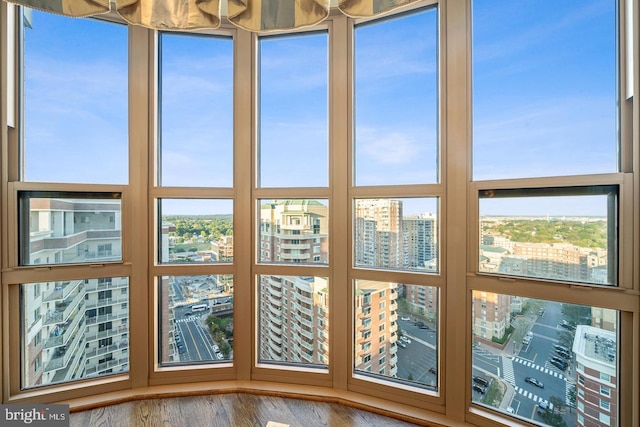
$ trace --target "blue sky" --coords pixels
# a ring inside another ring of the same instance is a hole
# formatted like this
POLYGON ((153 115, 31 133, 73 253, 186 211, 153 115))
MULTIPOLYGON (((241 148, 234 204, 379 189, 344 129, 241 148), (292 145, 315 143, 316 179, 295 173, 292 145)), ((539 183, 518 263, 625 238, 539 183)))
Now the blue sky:
MULTIPOLYGON (((613 172, 617 171, 614 24, 614 2, 610 0, 561 1, 539 0, 516 1, 474 0, 473 5, 474 180, 613 172)), ((33 29, 26 29, 26 179, 30 181, 79 182, 124 184, 128 182, 127 158, 127 36, 125 27, 34 12, 33 29)), ((413 184, 438 182, 437 13, 435 9, 411 16, 358 27, 355 36, 355 178, 357 185, 413 184)), ((232 40, 170 34, 162 38, 162 169, 164 185, 232 187, 232 40)), ((327 33, 319 31, 304 37, 272 37, 261 39, 261 186, 328 186, 328 86, 327 33)), ((587 198, 555 199, 554 203, 568 214, 603 215, 601 204, 587 198)), ((543 216, 550 208, 532 210, 537 204, 519 202, 519 207, 493 203, 515 213, 523 207, 543 216)))

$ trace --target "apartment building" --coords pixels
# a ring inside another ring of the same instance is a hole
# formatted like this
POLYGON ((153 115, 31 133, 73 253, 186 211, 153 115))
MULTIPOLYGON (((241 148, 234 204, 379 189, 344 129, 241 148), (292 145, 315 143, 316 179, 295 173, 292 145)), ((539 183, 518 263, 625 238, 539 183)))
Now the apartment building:
MULTIPOLYGON (((128 330, 129 308, 128 278, 107 277, 101 278, 23 284, 20 289, 23 302, 24 351, 23 363, 30 368, 24 370, 23 387, 30 387, 120 372, 128 371, 128 330)), ((28 216, 29 229, 24 231, 22 237, 30 242, 24 255, 24 264, 69 264, 86 262, 100 263, 121 259, 120 200, 97 200, 25 197, 23 214, 28 216)))
POLYGON ((618 408, 618 382, 616 365, 617 357, 616 333, 588 325, 578 325, 576 331, 572 350, 575 354, 577 379, 576 388, 577 418, 579 425, 587 427, 617 426, 618 408))

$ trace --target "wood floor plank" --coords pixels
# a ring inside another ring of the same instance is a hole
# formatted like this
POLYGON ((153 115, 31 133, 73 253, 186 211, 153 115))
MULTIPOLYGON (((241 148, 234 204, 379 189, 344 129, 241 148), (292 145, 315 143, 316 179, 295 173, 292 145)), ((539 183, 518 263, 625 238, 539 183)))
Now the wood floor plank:
POLYGON ((121 403, 85 411, 71 413, 70 426, 75 427, 198 427, 202 426, 223 427, 265 427, 269 421, 273 421, 295 427, 408 427, 412 424, 366 411, 339 404, 243 393, 151 399, 121 403))

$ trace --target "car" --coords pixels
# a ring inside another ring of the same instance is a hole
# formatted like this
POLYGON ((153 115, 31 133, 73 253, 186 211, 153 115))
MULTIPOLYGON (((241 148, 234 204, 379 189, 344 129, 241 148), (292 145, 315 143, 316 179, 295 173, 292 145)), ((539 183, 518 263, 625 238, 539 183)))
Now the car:
POLYGON ((419 329, 423 329, 428 330, 429 328, 430 327, 424 324, 422 325, 421 326, 420 324, 419 329))
POLYGON ((181 338, 179 334, 175 334, 175 341, 179 343, 181 342, 181 338))
POLYGON ((561 345, 555 344, 552 346, 557 350, 569 353, 569 349, 561 345))
POLYGON ((535 378, 531 377, 525 377, 525 382, 536 386, 540 388, 544 388, 544 384, 535 378))
POLYGON ((215 352, 219 352, 219 346, 217 344, 213 344, 212 348, 214 351, 215 352))
POLYGON ((537 410, 538 414, 545 414, 549 412, 550 410, 550 408, 549 403, 543 400, 537 403, 538 408, 537 410))
POLYGON ((400 342, 401 341, 407 344, 411 344, 412 341, 408 338, 405 336, 401 336, 400 338, 400 342))
POLYGON ((403 341, 399 340, 396 342, 398 346, 402 348, 406 348, 407 346, 403 341))
POLYGON ((573 325, 569 323, 565 320, 562 320, 560 324, 560 326, 568 330, 572 330, 572 331, 576 329, 577 328, 573 325))
POLYGON ((486 388, 478 384, 473 384, 472 389, 472 390, 481 394, 483 394, 486 392, 486 388))
POLYGON ((215 355, 217 358, 218 359, 222 359, 225 357, 221 354, 223 353, 217 352, 216 351, 215 355))
POLYGON ((568 363, 567 362, 556 359, 553 359, 548 362, 553 365, 559 369, 563 371, 567 369, 568 365, 568 363))
POLYGON ((424 322, 420 321, 416 321, 414 324, 414 325, 419 327, 424 326, 424 322))
POLYGON ((410 321, 410 317, 406 316, 404 316, 400 318, 400 320, 405 321, 410 321))
POLYGON ((530 344, 531 340, 531 337, 527 336, 525 336, 522 341, 523 344, 526 345, 530 344))
POLYGON ((189 311, 185 311, 187 312, 184 312, 183 316, 185 317, 193 315, 191 314, 193 313, 189 311))
POLYGON ((558 355, 553 357, 558 357, 563 359, 568 359, 570 358, 570 354, 556 350, 556 354, 558 355))
POLYGON ((543 316, 545 312, 545 310, 543 309, 539 309, 538 311, 538 315, 541 316, 543 316))
POLYGON ((489 385, 490 381, 483 377, 479 376, 474 376, 473 378, 473 382, 478 384, 486 388, 489 385))

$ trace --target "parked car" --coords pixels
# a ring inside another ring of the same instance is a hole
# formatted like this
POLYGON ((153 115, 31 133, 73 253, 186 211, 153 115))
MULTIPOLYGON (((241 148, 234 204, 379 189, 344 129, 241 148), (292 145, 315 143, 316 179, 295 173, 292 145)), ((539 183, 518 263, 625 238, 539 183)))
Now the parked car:
POLYGON ((563 351, 568 353, 569 351, 569 349, 561 345, 555 344, 553 346, 556 350, 563 351))
POLYGON ((567 369, 568 365, 568 363, 559 359, 553 359, 548 362, 550 363, 559 369, 563 371, 567 369))
POLYGON ((399 341, 396 341, 396 343, 399 347, 404 348, 406 348, 407 345, 401 340, 397 340, 399 341))
POLYGON ((540 401, 537 406, 538 406, 537 410, 538 414, 545 414, 549 412, 550 410, 549 403, 545 401, 540 401))
POLYGON ((556 349, 557 356, 558 355, 566 359, 570 358, 571 356, 569 352, 562 350, 556 349))
POLYGON ((481 385, 473 383, 472 390, 481 394, 484 394, 486 391, 486 387, 481 386, 481 385))
POLYGON ((408 338, 406 336, 402 336, 401 338, 400 336, 400 341, 401 341, 407 344, 411 344, 412 341, 408 338))
POLYGON ((485 387, 488 387, 490 381, 483 377, 479 376, 474 376, 473 378, 473 382, 481 385, 485 387))
POLYGON ((531 377, 525 377, 525 382, 529 383, 536 386, 540 388, 544 388, 544 384, 542 382, 535 378, 531 377))
POLYGON ((406 316, 404 316, 400 318, 400 320, 405 321, 409 321, 410 319, 410 317, 406 316))

